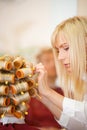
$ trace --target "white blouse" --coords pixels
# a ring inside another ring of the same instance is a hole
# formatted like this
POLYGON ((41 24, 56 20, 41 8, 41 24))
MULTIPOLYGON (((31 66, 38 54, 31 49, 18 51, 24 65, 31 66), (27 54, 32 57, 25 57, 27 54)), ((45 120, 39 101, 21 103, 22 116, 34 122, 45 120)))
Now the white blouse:
POLYGON ((65 97, 63 103, 63 110, 62 114, 60 118, 60 120, 56 120, 59 124, 68 130, 87 130, 87 94, 84 98, 84 102, 83 100, 82 102, 71 99, 65 97))

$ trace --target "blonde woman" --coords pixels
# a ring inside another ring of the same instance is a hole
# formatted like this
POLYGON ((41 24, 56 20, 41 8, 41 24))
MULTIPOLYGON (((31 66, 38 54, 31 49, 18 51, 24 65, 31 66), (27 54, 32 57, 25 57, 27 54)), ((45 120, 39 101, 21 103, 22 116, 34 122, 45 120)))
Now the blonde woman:
POLYGON ((62 85, 64 92, 65 97, 55 92, 48 86, 47 79, 47 72, 44 67, 43 64, 39 63, 41 64, 36 65, 36 72, 40 73, 39 74, 38 78, 38 82, 39 86, 38 87, 39 93, 41 96, 41 102, 47 106, 50 110, 54 116, 55 120, 62 125, 62 127, 67 129, 68 130, 87 130, 87 19, 83 17, 79 16, 75 16, 75 17, 67 19, 57 26, 52 36, 52 43, 55 59, 57 69, 58 73, 58 79, 61 87, 62 85))

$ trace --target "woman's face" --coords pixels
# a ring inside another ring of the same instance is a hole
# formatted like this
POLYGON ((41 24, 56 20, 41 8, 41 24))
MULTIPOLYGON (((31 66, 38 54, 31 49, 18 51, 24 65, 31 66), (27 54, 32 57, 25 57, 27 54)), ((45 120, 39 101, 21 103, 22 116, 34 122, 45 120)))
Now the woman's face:
POLYGON ((69 73, 71 72, 70 59, 69 46, 68 42, 65 37, 63 33, 60 33, 57 39, 56 46, 56 47, 58 54, 58 60, 62 61, 61 62, 69 73))

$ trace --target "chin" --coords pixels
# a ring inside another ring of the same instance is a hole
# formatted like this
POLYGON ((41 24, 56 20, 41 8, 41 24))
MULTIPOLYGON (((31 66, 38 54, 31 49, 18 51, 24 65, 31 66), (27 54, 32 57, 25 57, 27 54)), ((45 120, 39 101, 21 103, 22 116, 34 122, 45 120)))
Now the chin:
POLYGON ((70 68, 67 69, 68 73, 71 73, 72 72, 70 68))

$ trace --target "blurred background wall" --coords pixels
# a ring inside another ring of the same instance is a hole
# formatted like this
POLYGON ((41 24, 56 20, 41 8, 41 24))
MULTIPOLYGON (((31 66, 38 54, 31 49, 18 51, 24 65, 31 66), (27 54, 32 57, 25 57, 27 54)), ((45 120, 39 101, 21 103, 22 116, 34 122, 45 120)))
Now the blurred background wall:
POLYGON ((15 54, 19 54, 23 55, 27 57, 31 60, 33 59, 33 56, 38 50, 39 49, 44 46, 51 46, 50 39, 52 33, 57 24, 63 20, 70 17, 77 15, 85 15, 86 17, 87 8, 86 10, 87 0, 0 0, 0 54, 7 54, 9 53, 13 55, 15 54))

